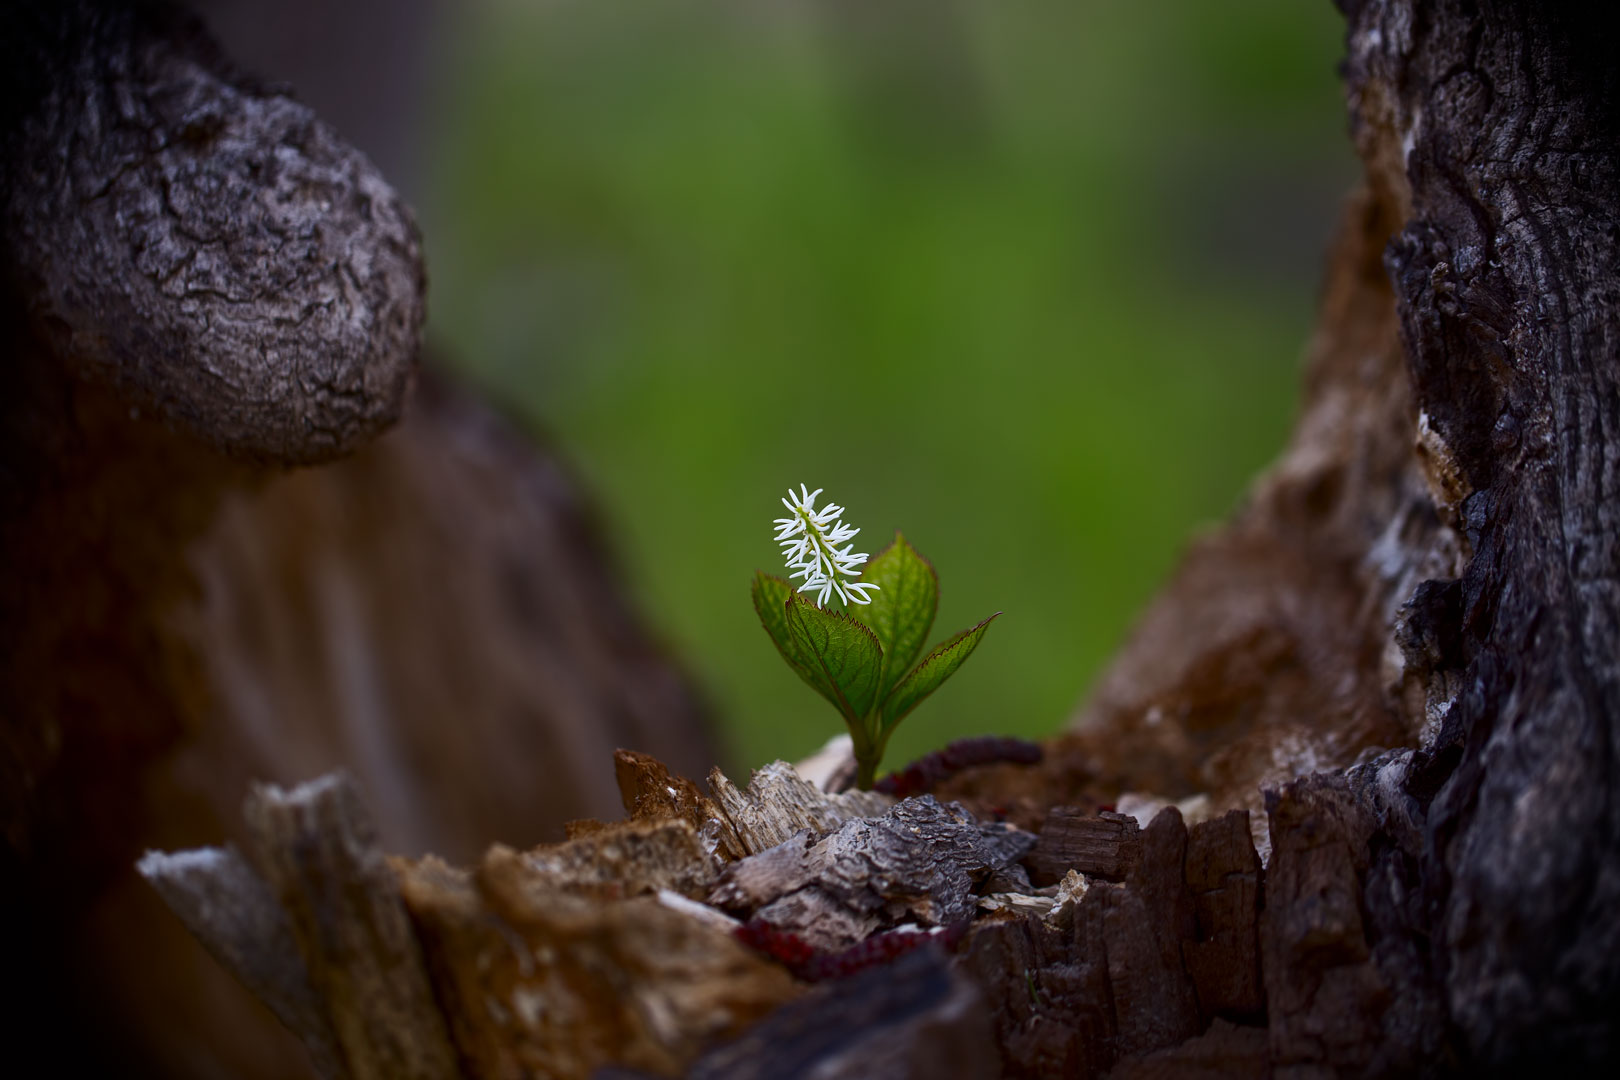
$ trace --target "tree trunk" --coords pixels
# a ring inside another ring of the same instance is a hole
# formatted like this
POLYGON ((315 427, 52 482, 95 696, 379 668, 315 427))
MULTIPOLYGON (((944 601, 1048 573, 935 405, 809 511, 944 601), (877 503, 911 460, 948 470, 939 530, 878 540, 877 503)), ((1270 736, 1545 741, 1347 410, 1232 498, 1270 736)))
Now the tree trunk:
POLYGON ((783 766, 764 769, 744 791, 713 772, 710 796, 645 756, 617 756, 627 822, 575 822, 568 841, 519 853, 497 845, 465 871, 431 858, 386 863, 360 798, 342 777, 252 796, 241 848, 147 857, 141 870, 201 940, 302 1035, 324 1076, 371 1076, 406 1058, 433 1076, 751 1076, 1180 1076, 1481 1074, 1550 1063, 1591 1068, 1620 1055, 1620 819, 1620 635, 1620 387, 1620 74, 1596 6, 1449 0, 1348 1, 1347 91, 1367 184, 1350 202, 1325 293, 1300 422, 1289 448, 1226 530, 1197 544, 1069 733, 1049 742, 1043 762, 975 767, 950 779, 920 768, 935 796, 829 795, 783 766), (388 992, 358 992, 385 971, 388 992))
POLYGON ((92 0, 45 4, 0 2, 0 410, 0 918, 10 937, 3 1073, 278 1076, 300 1071, 298 1049, 192 940, 131 870, 142 849, 240 841, 236 810, 251 778, 291 783, 339 766, 352 770, 391 848, 472 858, 493 835, 533 844, 575 817, 613 808, 612 749, 621 742, 656 748, 696 772, 715 757, 699 700, 629 605, 588 504, 566 467, 485 407, 417 369, 425 281, 411 213, 366 159, 287 92, 236 72, 194 21, 161 5, 92 0))
POLYGON ((1379 1071, 1449 1062, 1481 1066, 1614 1056, 1620 973, 1620 533, 1620 172, 1620 72, 1603 43, 1614 39, 1601 5, 1401 0, 1350 0, 1346 78, 1354 138, 1366 168, 1366 189, 1351 202, 1327 287, 1299 425, 1287 452, 1230 526, 1195 547, 1075 722, 1078 744, 1110 764, 1119 783, 1179 797, 1196 790, 1271 813, 1267 960, 1274 1064, 1351 1064, 1379 1071), (1358 997, 1310 998, 1352 965, 1298 951, 1326 926, 1303 911, 1323 878, 1321 831, 1338 843, 1345 918, 1365 922, 1339 944, 1371 960, 1358 997), (1377 757, 1384 767, 1270 786, 1404 744, 1416 750, 1377 757), (1321 1040, 1336 1027, 1354 1034, 1341 1047, 1321 1040))

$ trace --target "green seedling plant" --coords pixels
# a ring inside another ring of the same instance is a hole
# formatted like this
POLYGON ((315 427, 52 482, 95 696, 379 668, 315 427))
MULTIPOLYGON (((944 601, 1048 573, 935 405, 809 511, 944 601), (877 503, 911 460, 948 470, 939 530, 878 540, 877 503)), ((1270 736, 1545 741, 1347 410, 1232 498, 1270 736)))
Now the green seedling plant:
POLYGON ((790 516, 775 520, 777 541, 791 573, 787 579, 757 571, 752 586, 753 604, 763 626, 787 664, 840 712, 851 734, 860 789, 871 789, 887 743, 898 724, 966 661, 1000 611, 922 652, 938 609, 939 586, 936 571, 897 531, 893 542, 874 556, 854 552, 853 538, 859 531, 842 522, 843 507, 830 503, 817 510, 814 504, 822 489, 811 492, 803 485, 782 501, 790 516), (858 606, 861 617, 827 607, 834 594, 847 607, 858 606))

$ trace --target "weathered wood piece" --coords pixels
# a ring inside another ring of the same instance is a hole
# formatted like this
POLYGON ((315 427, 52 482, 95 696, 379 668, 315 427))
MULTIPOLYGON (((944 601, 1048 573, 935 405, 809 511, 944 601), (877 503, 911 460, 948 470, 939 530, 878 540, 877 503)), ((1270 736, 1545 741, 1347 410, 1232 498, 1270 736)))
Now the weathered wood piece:
POLYGON ((1419 879, 1429 899, 1449 1021, 1460 1031, 1467 1060, 1489 1069, 1559 1057, 1590 1062, 1620 1056, 1620 873, 1620 600, 1620 289, 1620 85, 1612 55, 1613 11, 1604 5, 1385 1, 1351 7, 1347 72, 1355 130, 1365 159, 1380 154, 1401 165, 1410 211, 1387 253, 1419 423, 1419 454, 1437 509, 1465 537, 1468 559, 1460 574, 1436 576, 1404 612, 1404 658, 1435 729, 1412 766, 1409 788, 1427 801, 1419 879))
POLYGON ((610 902, 559 887, 551 875, 521 854, 496 847, 471 875, 431 858, 401 865, 403 896, 423 942, 437 994, 448 1016, 455 1044, 474 1077, 540 1076, 582 1080, 612 1062, 666 1076, 679 1074, 704 1046, 732 1034, 800 992, 788 973, 738 944, 727 930, 650 896, 610 902))
POLYGON ((1221 817, 1193 825, 1189 831, 1186 859, 1186 882, 1193 895, 1197 928, 1196 939, 1183 947, 1183 957, 1204 1014, 1252 1023, 1264 1017, 1265 1001, 1261 980, 1257 923, 1262 904, 1261 864, 1252 842, 1247 810, 1233 810, 1221 817))
MULTIPOLYGON (((34 988, 17 1014, 7 1062, 26 1073, 284 1076, 303 1067, 300 1048, 192 941, 132 869, 141 852, 244 842, 235 813, 250 779, 287 783, 346 766, 367 795, 388 849, 471 860, 496 836, 522 846, 552 836, 567 818, 613 811, 608 755, 615 744, 640 745, 697 776, 715 760, 702 704, 625 595, 590 503, 560 457, 484 403, 416 370, 424 281, 411 213, 370 164, 286 88, 235 68, 180 5, 119 0, 0 2, 0 418, 0 871, 0 920, 31 932, 7 957, 16 983, 34 988), (368 445, 400 412, 414 383, 402 425, 368 445)), ((412 34, 393 4, 386 49, 366 49, 349 71, 358 85, 378 85, 363 69, 412 34)), ((399 104, 368 94, 393 119, 399 104)))
POLYGON ((1035 839, 1011 826, 979 823, 958 806, 943 806, 929 795, 901 801, 880 817, 853 819, 813 843, 808 833, 799 833, 784 843, 727 867, 710 895, 710 902, 733 911, 746 911, 777 928, 797 933, 820 949, 833 950, 852 945, 879 928, 908 918, 926 925, 948 925, 971 917, 976 909, 973 887, 998 869, 1016 863, 1035 839))
POLYGON ((1267 794, 1274 854, 1266 876, 1266 902, 1260 932, 1272 1060, 1278 1068, 1327 1069, 1371 1075, 1411 1074, 1452 1058, 1442 995, 1423 928, 1424 902, 1413 854, 1422 842, 1415 818, 1420 805, 1402 790, 1413 753, 1404 750, 1344 772, 1308 777, 1267 794))
POLYGON ((559 889, 583 895, 594 895, 605 899, 626 897, 666 889, 694 898, 705 896, 719 870, 718 860, 704 848, 701 838, 685 819, 648 819, 602 825, 560 844, 540 846, 518 854, 498 845, 491 851, 504 851, 521 860, 559 889))
POLYGON ((1354 137, 1366 170, 1367 190, 1352 203, 1327 287, 1300 419, 1289 449, 1225 531, 1201 539, 1092 698, 1076 734, 1104 781, 1257 810, 1261 786, 1281 788, 1265 819, 1278 830, 1265 938, 1267 995, 1277 1067, 1393 1071, 1451 1063, 1467 1071, 1500 1072, 1555 1062, 1586 1070, 1620 1055, 1620 756, 1620 368, 1620 101, 1610 5, 1498 0, 1340 0, 1349 24, 1344 68, 1354 137), (1362 755, 1408 744, 1418 751, 1375 784, 1349 766, 1362 755))
POLYGON ((681 819, 688 823, 700 838, 705 850, 718 860, 729 862, 743 857, 747 852, 730 819, 717 803, 702 792, 692 780, 674 774, 653 755, 619 748, 614 753, 615 775, 624 809, 633 820, 681 819))
POLYGON ((1183 949, 1197 937, 1194 901, 1185 879, 1187 831, 1179 812, 1173 807, 1161 811, 1141 833, 1141 854, 1122 887, 1098 886, 1110 903, 1103 922, 1118 1029, 1118 1052, 1123 1056, 1147 1052, 1175 1044, 1198 1033, 1204 1027, 1195 990, 1183 962, 1183 949))
POLYGON ((447 1080, 460 1075, 443 1017, 435 1001, 418 943, 400 897, 398 881, 377 844, 375 829, 351 781, 339 773, 287 790, 264 786, 252 792, 243 810, 262 868, 288 916, 313 987, 322 1000, 350 1076, 357 1080, 400 1078, 447 1080))
POLYGON ((1073 807, 1054 807, 1047 814, 1037 841, 1026 860, 1032 882, 1038 886, 1056 885, 1072 869, 1087 876, 1112 881, 1124 881, 1141 858, 1140 826, 1133 816, 1109 812, 1091 815, 1073 807))
POLYGON ((799 776, 789 763, 776 761, 754 773, 746 790, 740 790, 716 768, 709 774, 709 784, 716 803, 729 822, 745 856, 757 854, 784 842, 803 829, 819 837, 851 820, 880 815, 895 803, 892 797, 873 792, 853 791, 829 795, 799 776))
MULTIPOLYGON (((1136 839, 1138 855, 1122 882, 1071 880, 1069 899, 1042 918, 980 920, 962 954, 961 967, 983 988, 1008 1077, 1070 1076, 1101 1077, 1118 1064, 1176 1046, 1204 1031, 1219 1005, 1203 1001, 1187 958, 1200 941, 1197 894, 1189 882, 1189 871, 1204 882, 1210 863, 1258 866, 1246 830, 1226 827, 1220 846, 1203 839, 1193 846, 1178 811, 1168 807, 1136 839), (1222 854, 1212 861, 1206 854, 1213 847, 1222 854)), ((1235 920, 1247 915, 1247 927, 1232 923, 1227 928, 1234 938, 1247 931, 1253 966, 1256 908, 1231 907, 1235 920)))
POLYGON ((314 1069, 325 1080, 346 1080, 350 1076, 323 1001, 316 995, 288 918, 275 893, 253 867, 233 848, 209 848, 170 854, 149 851, 138 864, 138 870, 221 965, 243 982, 307 1048, 314 1069))

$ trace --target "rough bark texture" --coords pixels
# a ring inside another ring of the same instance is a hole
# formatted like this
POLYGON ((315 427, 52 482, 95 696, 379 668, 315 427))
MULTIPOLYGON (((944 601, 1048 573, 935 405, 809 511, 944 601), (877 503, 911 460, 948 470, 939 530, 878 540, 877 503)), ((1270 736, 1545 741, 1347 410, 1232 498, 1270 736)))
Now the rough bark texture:
POLYGON ((288 791, 273 787, 255 789, 244 810, 260 864, 288 919, 314 990, 323 1005, 349 1077, 355 1080, 448 1080, 459 1072, 446 1028, 429 983, 421 947, 413 931, 393 873, 379 845, 376 829, 351 780, 339 773, 288 791))
POLYGON ((398 417, 410 379, 423 315, 423 272, 416 228, 408 210, 367 160, 288 94, 257 86, 231 69, 203 33, 176 14, 146 18, 128 6, 71 4, 68 13, 16 14, 45 23, 33 34, 11 27, 38 50, 19 58, 37 80, 37 96, 7 146, 5 232, 14 266, 24 275, 29 317, 88 377, 113 388, 131 407, 152 410, 185 432, 234 455, 298 464, 329 459, 372 437, 398 417))
POLYGON ((32 1074, 297 1076, 303 1052, 195 943, 130 868, 144 846, 251 845, 234 812, 251 779, 291 784, 340 766, 352 770, 388 849, 472 859, 493 836, 527 844, 559 831, 567 818, 613 809, 611 749, 621 743, 648 748, 696 775, 716 760, 699 700, 627 603, 590 508, 558 457, 473 400, 416 371, 424 279, 412 216, 368 162, 290 94, 233 71, 194 21, 162 5, 94 0, 45 4, 0 2, 0 567, 0 921, 27 929, 6 959, 21 1000, 0 1016, 10 1066, 32 1074))
POLYGON ((1287 784, 1271 795, 1266 964, 1274 1062, 1386 1073, 1453 1063, 1495 1068, 1542 1058, 1594 1061, 1620 1053, 1613 1012, 1620 995, 1620 625, 1620 394, 1620 173, 1613 35, 1602 5, 1351 0, 1346 75, 1354 136, 1367 169, 1367 191, 1352 203, 1331 276, 1294 444, 1229 528, 1195 548, 1081 716, 1072 749, 1129 785, 1174 795, 1207 790, 1219 805, 1257 805, 1261 785, 1344 765, 1378 746, 1416 745, 1346 773, 1287 784))

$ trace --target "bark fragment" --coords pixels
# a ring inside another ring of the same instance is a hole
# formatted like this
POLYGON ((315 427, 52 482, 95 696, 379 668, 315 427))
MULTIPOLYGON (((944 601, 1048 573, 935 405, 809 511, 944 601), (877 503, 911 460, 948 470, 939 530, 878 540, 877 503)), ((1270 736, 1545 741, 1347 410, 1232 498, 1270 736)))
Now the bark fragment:
POLYGON ((331 1021, 315 991, 288 918, 273 890, 236 850, 208 848, 171 855, 148 851, 137 869, 222 966, 236 975, 304 1045, 316 1071, 325 1080, 346 1080, 350 1075, 342 1057, 331 1021))
POLYGON ((349 1075, 356 1080, 384 1080, 391 1077, 442 1080, 459 1076, 456 1058, 424 968, 422 954, 400 898, 397 880, 377 844, 375 830, 350 780, 338 774, 287 791, 267 786, 252 793, 244 810, 268 882, 286 912, 312 984, 323 1003, 349 1075))
POLYGON ((1055 807, 1047 814, 1038 839, 1027 861, 1033 883, 1040 886, 1057 884, 1069 870, 1111 881, 1124 880, 1139 862, 1141 855, 1140 829, 1135 817, 1111 812, 1088 814, 1073 807, 1055 807))
POLYGON ((1034 838, 1012 827, 980 824, 959 808, 942 806, 929 795, 902 801, 879 818, 853 819, 813 843, 805 832, 783 844, 727 867, 710 896, 711 902, 731 910, 748 911, 778 929, 795 932, 821 949, 836 950, 853 944, 881 927, 908 918, 927 926, 948 925, 970 918, 977 907, 973 887, 996 870, 1013 864, 1027 851, 1034 838))

